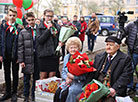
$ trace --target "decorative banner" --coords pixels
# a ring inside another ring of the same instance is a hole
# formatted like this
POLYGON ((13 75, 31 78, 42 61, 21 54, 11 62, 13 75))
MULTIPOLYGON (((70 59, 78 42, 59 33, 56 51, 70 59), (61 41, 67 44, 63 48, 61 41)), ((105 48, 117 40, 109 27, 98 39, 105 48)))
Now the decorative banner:
POLYGON ((17 8, 17 18, 20 18, 21 19, 23 15, 22 12, 22 10, 21 9, 17 7, 16 10, 17 8))
POLYGON ((14 5, 17 7, 21 8, 23 3, 23 0, 12 0, 14 5))
POLYGON ((23 5, 22 5, 26 11, 27 10, 30 9, 33 5, 33 1, 31 0, 23 0, 23 5))
POLYGON ((23 23, 21 19, 17 18, 16 19, 16 23, 19 24, 23 25, 23 23))

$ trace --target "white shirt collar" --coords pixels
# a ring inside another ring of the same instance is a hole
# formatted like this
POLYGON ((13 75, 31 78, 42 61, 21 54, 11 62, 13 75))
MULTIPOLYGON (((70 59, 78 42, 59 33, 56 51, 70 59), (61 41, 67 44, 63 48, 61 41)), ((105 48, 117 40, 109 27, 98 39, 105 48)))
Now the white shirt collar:
POLYGON ((12 23, 9 21, 8 22, 9 25, 14 25, 15 23, 16 22, 12 23))
POLYGON ((29 28, 30 26, 32 30, 33 28, 36 29, 36 25, 33 27, 29 25, 29 28))
MULTIPOLYGON (((114 58, 117 54, 117 52, 112 56, 111 60, 115 59, 114 58)), ((106 56, 109 57, 109 54, 106 56)))
MULTIPOLYGON (((16 22, 12 23, 9 21, 8 22, 9 26, 10 25, 14 25, 15 23, 16 22)), ((11 33, 14 28, 11 26, 10 29, 10 31, 11 33)))

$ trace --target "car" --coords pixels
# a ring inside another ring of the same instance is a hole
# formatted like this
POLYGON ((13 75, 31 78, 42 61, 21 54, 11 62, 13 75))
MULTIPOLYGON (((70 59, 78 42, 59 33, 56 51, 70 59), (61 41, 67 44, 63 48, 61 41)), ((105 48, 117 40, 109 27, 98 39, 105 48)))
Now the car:
MULTIPOLYGON (((118 31, 118 27, 117 18, 114 16, 99 15, 97 15, 97 16, 100 23, 99 32, 98 30, 99 34, 103 34, 101 35, 106 36, 113 34, 114 34, 118 31)), ((91 20, 91 16, 85 16, 85 18, 84 16, 85 20, 87 23, 87 25, 90 18, 91 20)))

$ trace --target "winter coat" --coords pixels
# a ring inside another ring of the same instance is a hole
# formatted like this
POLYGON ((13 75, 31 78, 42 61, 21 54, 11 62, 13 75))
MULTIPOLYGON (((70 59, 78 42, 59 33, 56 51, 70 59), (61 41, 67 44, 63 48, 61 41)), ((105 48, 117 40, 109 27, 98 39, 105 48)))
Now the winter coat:
POLYGON ((32 34, 31 27, 28 27, 24 29, 20 32, 18 42, 18 59, 19 63, 20 63, 24 62, 25 64, 25 68, 23 68, 22 72, 26 74, 30 74, 34 73, 34 49, 33 38, 32 34))
POLYGON ((85 21, 81 23, 80 21, 81 25, 81 29, 80 32, 81 34, 79 36, 80 40, 83 41, 85 40, 85 32, 87 28, 87 24, 85 21))
MULTIPOLYGON (((111 87, 116 90, 117 95, 121 96, 123 96, 121 97, 126 96, 126 92, 127 86, 130 81, 130 79, 133 73, 132 68, 131 62, 131 58, 127 55, 123 53, 119 50, 118 50, 117 54, 112 61, 111 66, 110 82, 111 87)), ((105 52, 97 55, 96 56, 94 60, 94 66, 97 70, 98 71, 94 74, 95 73, 89 73, 88 77, 87 75, 87 79, 86 83, 87 83, 93 79, 93 78, 98 79, 98 77, 100 74, 100 72, 103 66, 104 62, 107 57, 107 53, 105 52)))
POLYGON ((17 60, 17 56, 18 42, 18 35, 20 31, 20 28, 18 28, 18 24, 15 25, 17 29, 18 34, 17 35, 12 33, 15 32, 14 27, 13 29, 10 33, 10 29, 8 29, 9 25, 7 23, 1 24, 0 29, 0 56, 2 56, 4 60, 6 57, 5 53, 6 55, 6 48, 7 44, 5 43, 10 42, 6 40, 8 36, 10 40, 11 39, 10 43, 8 43, 8 46, 10 46, 12 50, 11 51, 11 55, 12 59, 17 60))
POLYGON ((99 21, 97 17, 96 17, 95 21, 92 21, 90 18, 88 24, 88 29, 90 34, 94 34, 94 35, 98 32, 99 28, 99 21))
POLYGON ((128 48, 131 54, 133 53, 133 50, 135 41, 137 34, 138 31, 136 30, 138 29, 136 25, 136 22, 131 22, 133 23, 129 23, 125 28, 125 32, 123 36, 124 37, 122 38, 127 37, 126 42, 126 43, 128 46, 128 48))
POLYGON ((74 24, 76 26, 77 30, 74 34, 75 36, 79 36, 79 33, 81 29, 81 23, 78 21, 73 21, 72 24, 74 24))
POLYGON ((55 37, 52 33, 51 35, 51 30, 46 28, 44 25, 44 22, 42 22, 39 26, 37 30, 38 33, 37 37, 37 41, 38 53, 38 57, 42 57, 51 56, 55 54, 55 51, 58 44, 59 30, 59 29, 56 24, 53 25, 57 28, 58 32, 58 33, 55 37))

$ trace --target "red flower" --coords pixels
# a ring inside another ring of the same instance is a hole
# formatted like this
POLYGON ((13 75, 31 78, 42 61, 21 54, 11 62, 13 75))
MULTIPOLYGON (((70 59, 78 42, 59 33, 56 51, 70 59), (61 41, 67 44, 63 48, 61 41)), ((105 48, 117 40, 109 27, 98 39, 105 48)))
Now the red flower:
POLYGON ((90 96, 91 92, 87 90, 87 92, 86 90, 84 96, 87 98, 90 96))
POLYGON ((88 84, 85 89, 85 91, 87 90, 91 90, 90 89, 91 84, 88 84))
POLYGON ((87 68, 87 65, 83 64, 82 63, 81 68, 87 68))
POLYGON ((82 60, 79 59, 76 59, 75 62, 78 63, 82 60))
POLYGON ((93 62, 91 62, 93 61, 89 62, 90 66, 93 66, 93 62))
POLYGON ((82 58, 79 59, 83 61, 84 61, 84 60, 83 56, 82 58))
POLYGON ((75 59, 77 58, 77 55, 73 55, 72 58, 75 59))
POLYGON ((82 92, 80 96, 79 100, 83 98, 84 96, 84 92, 82 92))
POLYGON ((92 83, 90 87, 91 91, 92 92, 98 90, 98 85, 96 83, 93 83, 93 85, 92 83))

